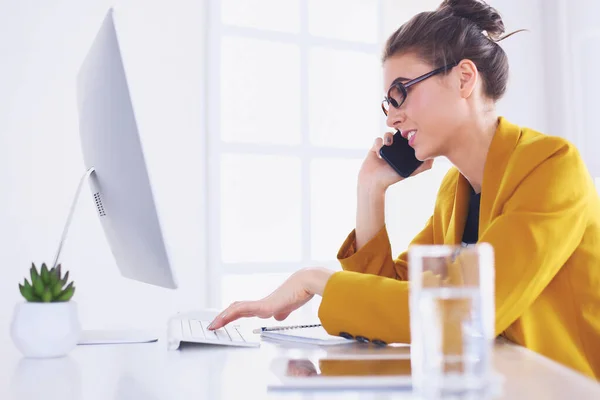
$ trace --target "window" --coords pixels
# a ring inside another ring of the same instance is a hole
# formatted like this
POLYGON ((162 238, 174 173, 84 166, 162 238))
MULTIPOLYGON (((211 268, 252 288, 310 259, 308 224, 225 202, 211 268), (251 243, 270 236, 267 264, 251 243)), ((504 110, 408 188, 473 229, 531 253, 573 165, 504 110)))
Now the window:
MULTIPOLYGON (((383 93, 380 59, 385 30, 382 0, 254 0, 210 1, 208 105, 209 125, 209 246, 210 306, 221 308, 236 300, 258 299, 268 294, 293 272, 305 266, 320 265, 340 269, 335 259, 338 248, 354 226, 356 203, 356 178, 363 159, 375 137, 385 130, 385 121, 379 107, 383 93)), ((448 164, 441 162, 432 172, 390 192, 387 214, 392 228, 394 249, 402 249, 422 227, 431 213, 437 189, 448 164), (410 191, 420 201, 411 201, 402 191, 410 191)), ((317 300, 306 310, 314 315, 317 300)))

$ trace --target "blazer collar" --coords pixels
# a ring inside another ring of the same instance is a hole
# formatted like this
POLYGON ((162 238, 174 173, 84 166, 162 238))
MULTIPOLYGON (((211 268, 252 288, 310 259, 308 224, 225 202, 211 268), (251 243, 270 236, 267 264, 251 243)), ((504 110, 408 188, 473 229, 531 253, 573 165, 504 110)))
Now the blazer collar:
POLYGON ((497 199, 510 157, 515 149, 521 136, 521 128, 518 126, 509 122, 503 117, 499 117, 499 123, 488 152, 484 169, 484 175, 482 185, 479 224, 479 236, 485 230, 491 221, 494 204, 497 199))
MULTIPOLYGON (((503 117, 499 117, 497 129, 492 140, 485 163, 480 204, 479 227, 479 237, 491 221, 493 207, 497 196, 508 161, 518 142, 521 132, 520 127, 509 122, 503 117)), ((457 244, 461 242, 469 206, 470 192, 470 185, 468 181, 462 174, 458 173, 458 178, 456 184, 454 204, 448 234, 447 243, 457 244)))

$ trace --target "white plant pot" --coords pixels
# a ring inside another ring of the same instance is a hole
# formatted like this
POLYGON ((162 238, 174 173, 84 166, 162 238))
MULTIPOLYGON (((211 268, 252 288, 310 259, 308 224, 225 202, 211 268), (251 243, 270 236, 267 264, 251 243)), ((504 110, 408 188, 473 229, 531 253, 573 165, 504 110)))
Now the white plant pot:
POLYGON ((25 302, 19 303, 15 306, 11 328, 11 336, 14 343, 25 357, 38 358, 48 358, 65 356, 77 345, 81 330, 76 303, 72 301, 66 302, 44 303, 25 302))

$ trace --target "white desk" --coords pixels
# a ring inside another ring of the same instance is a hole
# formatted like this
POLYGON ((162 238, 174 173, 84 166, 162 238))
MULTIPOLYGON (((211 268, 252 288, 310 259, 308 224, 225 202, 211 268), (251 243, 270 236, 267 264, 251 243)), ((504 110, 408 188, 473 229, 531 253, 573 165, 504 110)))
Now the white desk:
MULTIPOLYGON (((310 356, 320 350, 285 347, 271 343, 263 343, 260 349, 221 347, 216 346, 185 348, 180 351, 167 351, 162 337, 158 342, 147 344, 87 346, 78 347, 67 357, 61 359, 41 360, 23 359, 10 341, 2 344, 0 387, 0 399, 32 400, 111 399, 134 400, 192 399, 196 400, 281 398, 288 399, 409 399, 414 397, 408 391, 316 392, 267 392, 268 367, 271 361, 276 355, 310 356)), ((496 369, 506 377, 503 399, 573 399, 577 400, 600 399, 600 384, 523 348, 499 341, 495 357, 496 369)))

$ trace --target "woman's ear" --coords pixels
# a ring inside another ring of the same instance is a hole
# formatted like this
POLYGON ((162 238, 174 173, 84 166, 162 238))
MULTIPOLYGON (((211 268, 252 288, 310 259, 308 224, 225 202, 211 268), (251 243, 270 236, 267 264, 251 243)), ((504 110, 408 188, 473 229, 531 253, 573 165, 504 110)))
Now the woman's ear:
POLYGON ((478 70, 475 64, 471 60, 465 59, 460 62, 457 66, 457 70, 459 74, 460 83, 459 88, 461 97, 466 99, 470 97, 475 89, 479 76, 478 70))

